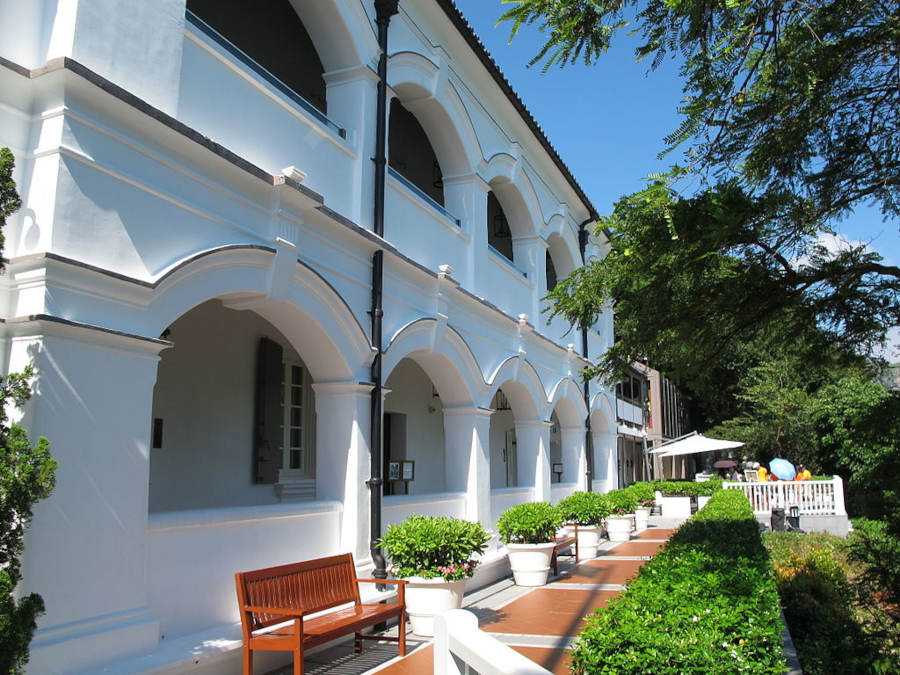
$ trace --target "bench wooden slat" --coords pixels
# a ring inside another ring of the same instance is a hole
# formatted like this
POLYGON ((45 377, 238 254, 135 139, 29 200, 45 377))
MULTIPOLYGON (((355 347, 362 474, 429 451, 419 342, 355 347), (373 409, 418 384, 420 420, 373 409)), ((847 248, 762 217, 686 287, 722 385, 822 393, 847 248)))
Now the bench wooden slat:
POLYGON ((257 650, 293 651, 294 655, 294 674, 303 675, 303 650, 348 634, 355 634, 357 652, 361 649, 361 629, 395 618, 399 620, 398 655, 405 655, 405 584, 402 580, 382 580, 390 583, 397 581, 398 602, 390 604, 363 604, 360 599, 358 583, 371 581, 377 583, 381 580, 357 580, 352 553, 239 573, 235 577, 244 638, 244 675, 252 675, 252 651, 257 650), (343 605, 352 605, 312 618, 306 616, 343 605), (259 631, 277 626, 272 631, 259 631))

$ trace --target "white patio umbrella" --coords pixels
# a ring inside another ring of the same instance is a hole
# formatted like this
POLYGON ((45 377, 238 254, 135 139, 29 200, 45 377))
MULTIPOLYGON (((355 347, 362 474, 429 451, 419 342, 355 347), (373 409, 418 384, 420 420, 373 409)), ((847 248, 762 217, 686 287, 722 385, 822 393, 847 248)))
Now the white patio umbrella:
POLYGON ((745 443, 706 437, 694 431, 687 436, 665 443, 650 452, 654 454, 658 454, 662 457, 670 457, 694 454, 740 447, 745 443))

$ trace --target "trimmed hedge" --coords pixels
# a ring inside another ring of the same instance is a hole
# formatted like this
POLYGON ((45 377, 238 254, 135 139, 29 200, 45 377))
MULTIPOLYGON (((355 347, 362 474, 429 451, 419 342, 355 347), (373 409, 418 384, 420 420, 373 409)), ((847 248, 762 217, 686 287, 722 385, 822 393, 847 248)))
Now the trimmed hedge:
POLYGON ((654 489, 659 491, 665 496, 711 496, 722 489, 722 480, 716 479, 703 482, 664 480, 651 481, 654 489))
POLYGON ((598 673, 674 675, 684 673, 725 673, 783 674, 787 668, 782 653, 780 608, 769 562, 749 503, 741 491, 717 491, 707 506, 677 532, 666 547, 640 569, 639 575, 619 597, 589 617, 573 651, 572 666, 573 673, 598 673))

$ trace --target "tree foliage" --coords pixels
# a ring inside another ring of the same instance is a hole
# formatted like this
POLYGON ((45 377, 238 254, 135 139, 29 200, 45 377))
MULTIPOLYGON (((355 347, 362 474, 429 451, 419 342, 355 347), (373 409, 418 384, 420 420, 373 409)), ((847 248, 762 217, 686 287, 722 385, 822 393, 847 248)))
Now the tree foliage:
POLYGON ((800 195, 807 199, 794 205, 804 221, 822 220, 846 211, 865 199, 879 203, 885 214, 900 216, 900 92, 897 75, 900 64, 900 17, 896 3, 882 0, 603 0, 503 0, 513 6, 500 19, 512 22, 511 38, 523 24, 537 23, 548 39, 532 61, 562 66, 581 60, 592 64, 606 51, 614 35, 630 25, 627 19, 635 12, 633 32, 640 37, 636 58, 649 58, 653 69, 670 55, 680 59, 685 95, 681 124, 665 139, 669 150, 687 143, 689 163, 698 169, 739 176, 746 187, 800 195))
MULTIPOLYGON (((32 367, 27 367, 22 373, 12 374, 0 379, 0 672, 15 675, 21 672, 28 659, 28 649, 36 624, 36 619, 45 609, 40 595, 33 593, 16 599, 16 588, 21 579, 20 557, 23 551, 25 530, 31 518, 34 503, 47 496, 53 488, 56 463, 50 455, 48 440, 42 436, 33 448, 25 431, 21 426, 8 422, 8 407, 23 405, 31 395, 29 382, 33 375, 32 367)), ((7 148, 0 148, 0 229, 5 223, 5 219, 21 205, 12 179, 13 157, 7 148)))
POLYGON ((600 221, 612 243, 608 258, 581 269, 553 290, 554 310, 576 324, 589 325, 607 303, 615 305, 618 342, 597 372, 613 373, 617 366, 641 359, 660 369, 676 367, 685 380, 705 377, 726 359, 735 340, 749 341, 786 313, 805 313, 842 346, 864 353, 883 341, 887 327, 900 324, 900 268, 885 263, 862 243, 826 246, 833 221, 863 204, 877 204, 885 217, 900 217, 900 86, 900 20, 894 3, 865 0, 832 0, 814 3, 785 0, 506 0, 513 5, 501 18, 512 22, 512 36, 524 24, 537 23, 548 39, 532 62, 563 66, 579 60, 594 64, 634 13, 633 31, 640 36, 637 58, 649 58, 653 69, 670 55, 680 60, 685 98, 679 127, 665 139, 666 152, 682 147, 686 161, 639 193, 620 199, 612 216, 600 221))

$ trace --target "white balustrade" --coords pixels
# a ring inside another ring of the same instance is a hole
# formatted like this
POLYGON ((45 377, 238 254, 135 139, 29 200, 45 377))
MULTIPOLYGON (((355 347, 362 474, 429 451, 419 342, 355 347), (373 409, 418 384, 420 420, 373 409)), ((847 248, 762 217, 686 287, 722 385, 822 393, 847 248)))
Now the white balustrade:
POLYGON ((473 613, 462 609, 449 611, 435 617, 434 664, 434 675, 468 675, 473 672, 479 675, 551 675, 550 671, 538 665, 510 647, 478 628, 478 619, 473 613))
POLYGON ((798 506, 800 515, 846 515, 843 490, 843 482, 840 477, 835 476, 830 480, 756 482, 723 482, 723 489, 741 489, 748 498, 756 514, 770 513, 773 508, 782 508, 787 509, 793 506, 798 506))

